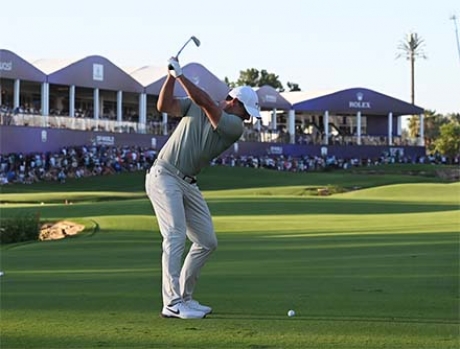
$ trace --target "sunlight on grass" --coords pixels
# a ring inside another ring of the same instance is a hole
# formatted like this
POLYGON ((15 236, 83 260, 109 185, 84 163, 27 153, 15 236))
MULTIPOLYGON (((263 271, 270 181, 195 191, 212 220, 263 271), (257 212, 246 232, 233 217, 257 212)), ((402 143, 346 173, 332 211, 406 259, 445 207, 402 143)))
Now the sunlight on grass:
POLYGON ((2 194, 0 202, 5 203, 32 203, 61 204, 66 202, 92 202, 108 200, 117 200, 139 198, 145 198, 145 193, 105 192, 107 191, 95 191, 87 192, 83 191, 81 192, 58 192, 36 193, 6 194, 2 194))
POLYGON ((426 184, 401 184, 385 186, 386 187, 371 188, 364 190, 356 191, 338 195, 337 197, 348 199, 358 198, 363 199, 371 199, 378 198, 379 200, 406 201, 410 201, 432 203, 454 203, 460 206, 460 182, 447 184, 434 183, 426 184))
POLYGON ((384 215, 363 215, 359 214, 349 215, 339 215, 335 214, 323 215, 295 215, 257 216, 234 216, 230 217, 220 216, 214 218, 217 231, 229 233, 248 232, 283 232, 283 235, 299 232, 303 234, 330 234, 336 235, 347 234, 365 234, 372 233, 381 234, 402 233, 406 234, 411 233, 458 232, 458 211, 443 212, 384 215))
POLYGON ((1 201, 12 201, 0 206, 3 218, 26 212, 38 213, 43 221, 67 219, 83 222, 96 232, 57 241, 24 243, 2 246, 1 308, 2 348, 212 348, 219 349, 294 348, 381 349, 389 348, 458 349, 459 301, 459 262, 460 231, 458 191, 460 184, 428 183, 438 179, 400 175, 369 175, 342 173, 289 174, 258 170, 221 168, 205 171, 203 185, 220 245, 202 272, 196 294, 199 300, 214 307, 214 312, 202 321, 169 321, 158 317, 161 306, 161 235, 151 205, 143 191, 143 174, 76 181, 60 185, 41 184, 36 186, 8 187, 1 201), (343 188, 374 187, 331 196, 314 196, 316 188, 335 184, 343 188), (291 318, 286 315, 288 309, 296 309, 296 316, 291 318), (65 199, 74 201, 72 205, 64 204, 65 199))

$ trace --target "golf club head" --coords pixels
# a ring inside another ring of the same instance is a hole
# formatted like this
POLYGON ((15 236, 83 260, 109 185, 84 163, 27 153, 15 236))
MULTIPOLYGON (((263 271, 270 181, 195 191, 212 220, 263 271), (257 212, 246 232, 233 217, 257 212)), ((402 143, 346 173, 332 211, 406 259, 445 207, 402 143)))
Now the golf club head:
POLYGON ((176 56, 174 57, 178 58, 179 56, 179 55, 182 51, 187 45, 190 41, 193 41, 197 47, 199 47, 201 43, 199 39, 194 36, 191 36, 185 43, 182 47, 178 52, 176 56))
POLYGON ((191 38, 194 42, 197 47, 199 47, 201 43, 199 39, 197 37, 193 36, 191 38))

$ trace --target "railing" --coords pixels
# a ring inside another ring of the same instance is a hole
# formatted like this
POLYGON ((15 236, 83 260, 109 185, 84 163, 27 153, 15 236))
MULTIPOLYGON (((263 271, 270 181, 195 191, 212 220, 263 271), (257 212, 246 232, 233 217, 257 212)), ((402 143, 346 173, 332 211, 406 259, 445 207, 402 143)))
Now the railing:
POLYGON ((22 126, 26 126, 50 128, 58 128, 87 131, 95 131, 121 133, 146 133, 145 125, 135 122, 107 120, 108 119, 95 119, 74 117, 58 116, 45 116, 33 114, 5 114, 0 115, 2 125, 22 126))
MULTIPOLYGON (((21 113, 10 113, 0 112, 0 124, 14 126, 26 126, 50 128, 57 128, 86 131, 93 131, 117 133, 136 133, 145 134, 164 135, 165 129, 168 135, 175 129, 176 122, 172 121, 165 126, 161 121, 150 121, 145 125, 140 123, 129 121, 120 121, 105 119, 98 119, 77 117, 59 116, 44 116, 35 114, 21 113)), ((286 143, 290 143, 290 135, 285 132, 266 129, 259 131, 250 127, 246 127, 241 139, 242 141, 261 142, 286 143)), ((358 145, 358 138, 355 136, 330 136, 328 145, 358 145)), ((295 134, 295 144, 323 144, 323 137, 314 137, 309 134, 295 134)), ((363 135, 361 138, 361 145, 388 145, 388 138, 383 136, 375 136, 363 135)), ((406 146, 410 146, 417 145, 417 139, 411 139, 398 136, 393 136, 393 145, 406 146)))

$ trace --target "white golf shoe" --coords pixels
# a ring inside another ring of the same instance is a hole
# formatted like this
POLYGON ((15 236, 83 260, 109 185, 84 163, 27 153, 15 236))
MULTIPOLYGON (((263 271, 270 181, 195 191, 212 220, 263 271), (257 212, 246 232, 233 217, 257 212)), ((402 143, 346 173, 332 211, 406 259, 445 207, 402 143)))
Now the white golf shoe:
POLYGON ((189 308, 200 311, 206 314, 206 315, 211 313, 212 312, 212 308, 208 306, 200 304, 198 301, 192 299, 185 302, 185 303, 189 308))
POLYGON ((160 315, 165 318, 171 318, 192 319, 201 319, 205 317, 206 313, 202 311, 192 308, 183 302, 182 302, 169 306, 164 306, 160 315))

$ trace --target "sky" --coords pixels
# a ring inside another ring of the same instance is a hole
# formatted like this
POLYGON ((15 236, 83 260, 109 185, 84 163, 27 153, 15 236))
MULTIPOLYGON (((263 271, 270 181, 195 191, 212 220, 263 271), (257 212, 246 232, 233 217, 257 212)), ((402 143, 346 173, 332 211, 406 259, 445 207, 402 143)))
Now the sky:
POLYGON ((243 0, 220 1, 216 0, 131 0, 127 1, 89 0, 68 1, 58 0, 2 0, 0 48, 12 51, 28 61, 46 58, 81 59, 91 55, 101 55, 120 67, 162 66, 193 35, 201 41, 200 47, 188 45, 181 54, 180 61, 183 66, 191 62, 201 63, 217 77, 237 81, 241 71, 253 68, 275 74, 286 89, 289 82, 298 84, 302 91, 334 90, 358 87, 368 88, 408 102, 411 98, 410 62, 403 57, 397 60, 398 46, 410 32, 416 32, 424 41, 425 59, 417 59, 415 66, 415 105, 443 114, 460 112, 460 55, 456 33, 456 25, 460 31, 460 0, 321 0, 285 0, 281 1, 243 0), (450 18, 457 15, 456 22, 450 18))

